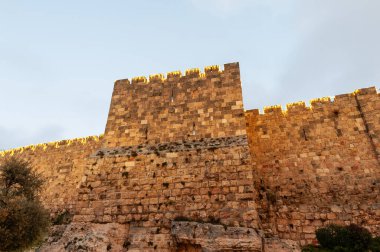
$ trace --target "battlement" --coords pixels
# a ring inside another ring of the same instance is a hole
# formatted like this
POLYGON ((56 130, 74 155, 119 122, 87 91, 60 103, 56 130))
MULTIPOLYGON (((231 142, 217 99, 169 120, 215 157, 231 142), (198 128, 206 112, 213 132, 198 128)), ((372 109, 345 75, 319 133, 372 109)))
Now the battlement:
MULTIPOLYGON (((173 81, 178 81, 179 78, 202 78, 200 79, 208 78, 212 78, 219 74, 221 74, 225 71, 220 70, 220 65, 213 65, 204 67, 204 72, 201 72, 199 68, 186 69, 184 76, 180 70, 169 72, 165 75, 161 73, 149 75, 149 79, 145 76, 141 76, 133 77, 130 81, 129 79, 115 80, 115 84, 120 82, 121 83, 132 85, 143 84, 151 84, 168 82, 173 81)), ((225 64, 225 68, 229 71, 234 68, 234 64, 225 64)))
POLYGON ((91 136, 79 138, 70 139, 50 142, 46 143, 43 143, 21 147, 16 148, 2 151, 0 151, 0 157, 10 157, 12 156, 21 154, 25 152, 37 152, 39 151, 48 152, 54 149, 59 149, 70 146, 90 144, 94 142, 98 142, 102 140, 103 136, 103 134, 102 134, 98 136, 91 136))
POLYGON ((355 100, 355 97, 367 97, 364 99, 370 99, 379 97, 380 95, 375 87, 366 88, 358 89, 351 93, 344 94, 328 97, 314 98, 309 101, 310 106, 306 106, 306 101, 300 101, 286 104, 286 109, 283 109, 281 105, 277 105, 267 106, 263 108, 263 114, 258 109, 248 110, 251 113, 259 115, 277 115, 288 116, 293 115, 298 113, 299 114, 311 112, 314 110, 319 110, 328 109, 335 106, 345 102, 350 99, 355 100))
POLYGON ((187 69, 184 76, 180 71, 167 72, 166 77, 162 74, 149 75, 149 78, 143 76, 127 79, 117 80, 115 83, 105 135, 104 147, 128 146, 134 145, 192 139, 222 137, 241 135, 245 134, 245 125, 241 91, 240 72, 238 63, 225 64, 222 71, 219 66, 206 66, 203 73, 197 68, 187 69))

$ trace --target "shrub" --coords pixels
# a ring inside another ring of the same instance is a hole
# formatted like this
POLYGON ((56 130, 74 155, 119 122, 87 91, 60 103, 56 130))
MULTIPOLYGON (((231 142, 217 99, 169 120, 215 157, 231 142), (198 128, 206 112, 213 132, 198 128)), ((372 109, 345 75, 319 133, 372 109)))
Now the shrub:
POLYGON ((376 247, 378 244, 372 242, 372 238, 370 232, 366 229, 357 225, 352 224, 346 227, 332 224, 326 227, 318 229, 316 232, 317 239, 321 246, 321 248, 325 248, 331 251, 354 252, 368 251, 370 244, 375 244, 372 246, 376 247))
POLYGON ((380 252, 380 237, 375 237, 377 238, 373 238, 370 244, 369 249, 373 252, 380 252))
POLYGON ((333 224, 326 227, 318 229, 316 232, 316 236, 321 246, 325 248, 329 248, 331 249, 341 244, 341 237, 343 232, 343 227, 336 225, 333 224))
POLYGON ((369 248, 369 244, 371 243, 372 237, 371 233, 366 229, 357 225, 353 224, 352 224, 347 227, 347 236, 345 236, 343 241, 346 247, 352 248, 355 251, 363 251, 369 248))
POLYGON ((0 251, 9 251, 25 249, 33 245, 40 240, 47 231, 49 223, 49 219, 47 211, 43 208, 36 195, 40 191, 43 181, 37 174, 33 172, 30 166, 27 162, 13 158, 7 160, 0 167, 0 251))

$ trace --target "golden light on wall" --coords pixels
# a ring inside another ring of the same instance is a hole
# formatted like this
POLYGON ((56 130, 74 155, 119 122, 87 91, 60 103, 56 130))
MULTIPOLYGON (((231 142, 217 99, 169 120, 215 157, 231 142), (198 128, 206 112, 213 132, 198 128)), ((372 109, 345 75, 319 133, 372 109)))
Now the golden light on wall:
POLYGON ((16 154, 21 154, 26 151, 30 151, 35 152, 33 151, 40 150, 45 151, 49 148, 57 149, 58 148, 69 146, 73 144, 80 144, 84 145, 91 141, 98 142, 103 136, 103 134, 102 134, 98 136, 90 136, 81 138, 77 138, 52 142, 26 146, 12 149, 3 151, 0 151, 0 157, 11 156, 15 155, 16 154))

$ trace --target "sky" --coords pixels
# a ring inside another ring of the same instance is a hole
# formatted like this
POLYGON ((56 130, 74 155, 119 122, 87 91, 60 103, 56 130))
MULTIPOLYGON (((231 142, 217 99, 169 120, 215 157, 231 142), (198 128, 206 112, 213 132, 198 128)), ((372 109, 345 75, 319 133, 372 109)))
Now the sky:
POLYGON ((121 0, 68 0, 62 1, 40 0, 0 0, 0 150, 46 142, 100 134, 104 132, 114 81, 120 79, 186 69, 235 62, 240 63, 244 105, 245 109, 262 108, 268 105, 280 104, 351 92, 358 88, 373 86, 380 87, 380 0, 141 0, 137 1, 121 0))

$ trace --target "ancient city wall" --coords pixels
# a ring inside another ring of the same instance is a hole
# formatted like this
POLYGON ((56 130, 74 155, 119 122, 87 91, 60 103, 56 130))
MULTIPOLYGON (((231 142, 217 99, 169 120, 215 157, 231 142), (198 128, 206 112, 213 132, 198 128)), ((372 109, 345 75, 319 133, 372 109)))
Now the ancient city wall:
POLYGON ((376 234, 380 234, 380 167, 379 152, 380 100, 376 88, 360 89, 352 94, 338 95, 332 100, 328 98, 314 99, 311 103, 311 107, 306 107, 304 102, 288 104, 285 112, 279 106, 267 107, 261 115, 258 110, 246 110, 247 129, 255 172, 262 182, 257 187, 260 191, 261 204, 260 216, 265 228, 278 233, 281 237, 310 242, 315 237, 314 233, 317 228, 332 222, 342 224, 356 223, 366 227, 376 234))
MULTIPOLYGON (((199 251, 203 248, 212 251, 228 251, 232 249, 246 251, 278 251, 286 246, 271 236, 298 241, 303 244, 312 242, 317 228, 332 222, 343 224, 355 223, 365 226, 375 234, 380 234, 380 98, 375 88, 361 89, 353 93, 312 100, 309 108, 302 102, 288 104, 285 112, 278 106, 266 107, 261 115, 258 110, 243 111, 239 64, 224 64, 223 71, 216 66, 206 67, 203 74, 197 69, 187 70, 185 76, 178 72, 168 73, 165 79, 161 74, 144 77, 116 81, 104 136, 61 141, 0 152, 0 163, 13 155, 30 161, 35 169, 48 180, 41 195, 44 203, 55 214, 68 210, 74 215, 72 229, 66 232, 67 239, 73 238, 73 233, 85 230, 106 230, 100 227, 110 227, 115 237, 113 251, 146 251, 199 251), (85 229, 79 223, 90 224, 85 229)), ((71 240, 66 244, 62 241, 53 246, 74 246, 71 240)), ((86 234, 81 238, 91 237, 86 234)))
POLYGON ((75 205, 77 201, 77 191, 87 164, 87 159, 90 154, 95 152, 100 146, 102 137, 94 136, 90 137, 82 138, 29 146, 2 152, 0 152, 0 165, 6 158, 17 157, 30 161, 31 165, 45 180, 44 189, 41 193, 41 198, 43 202, 50 210, 54 215, 64 210, 73 211, 75 205))

